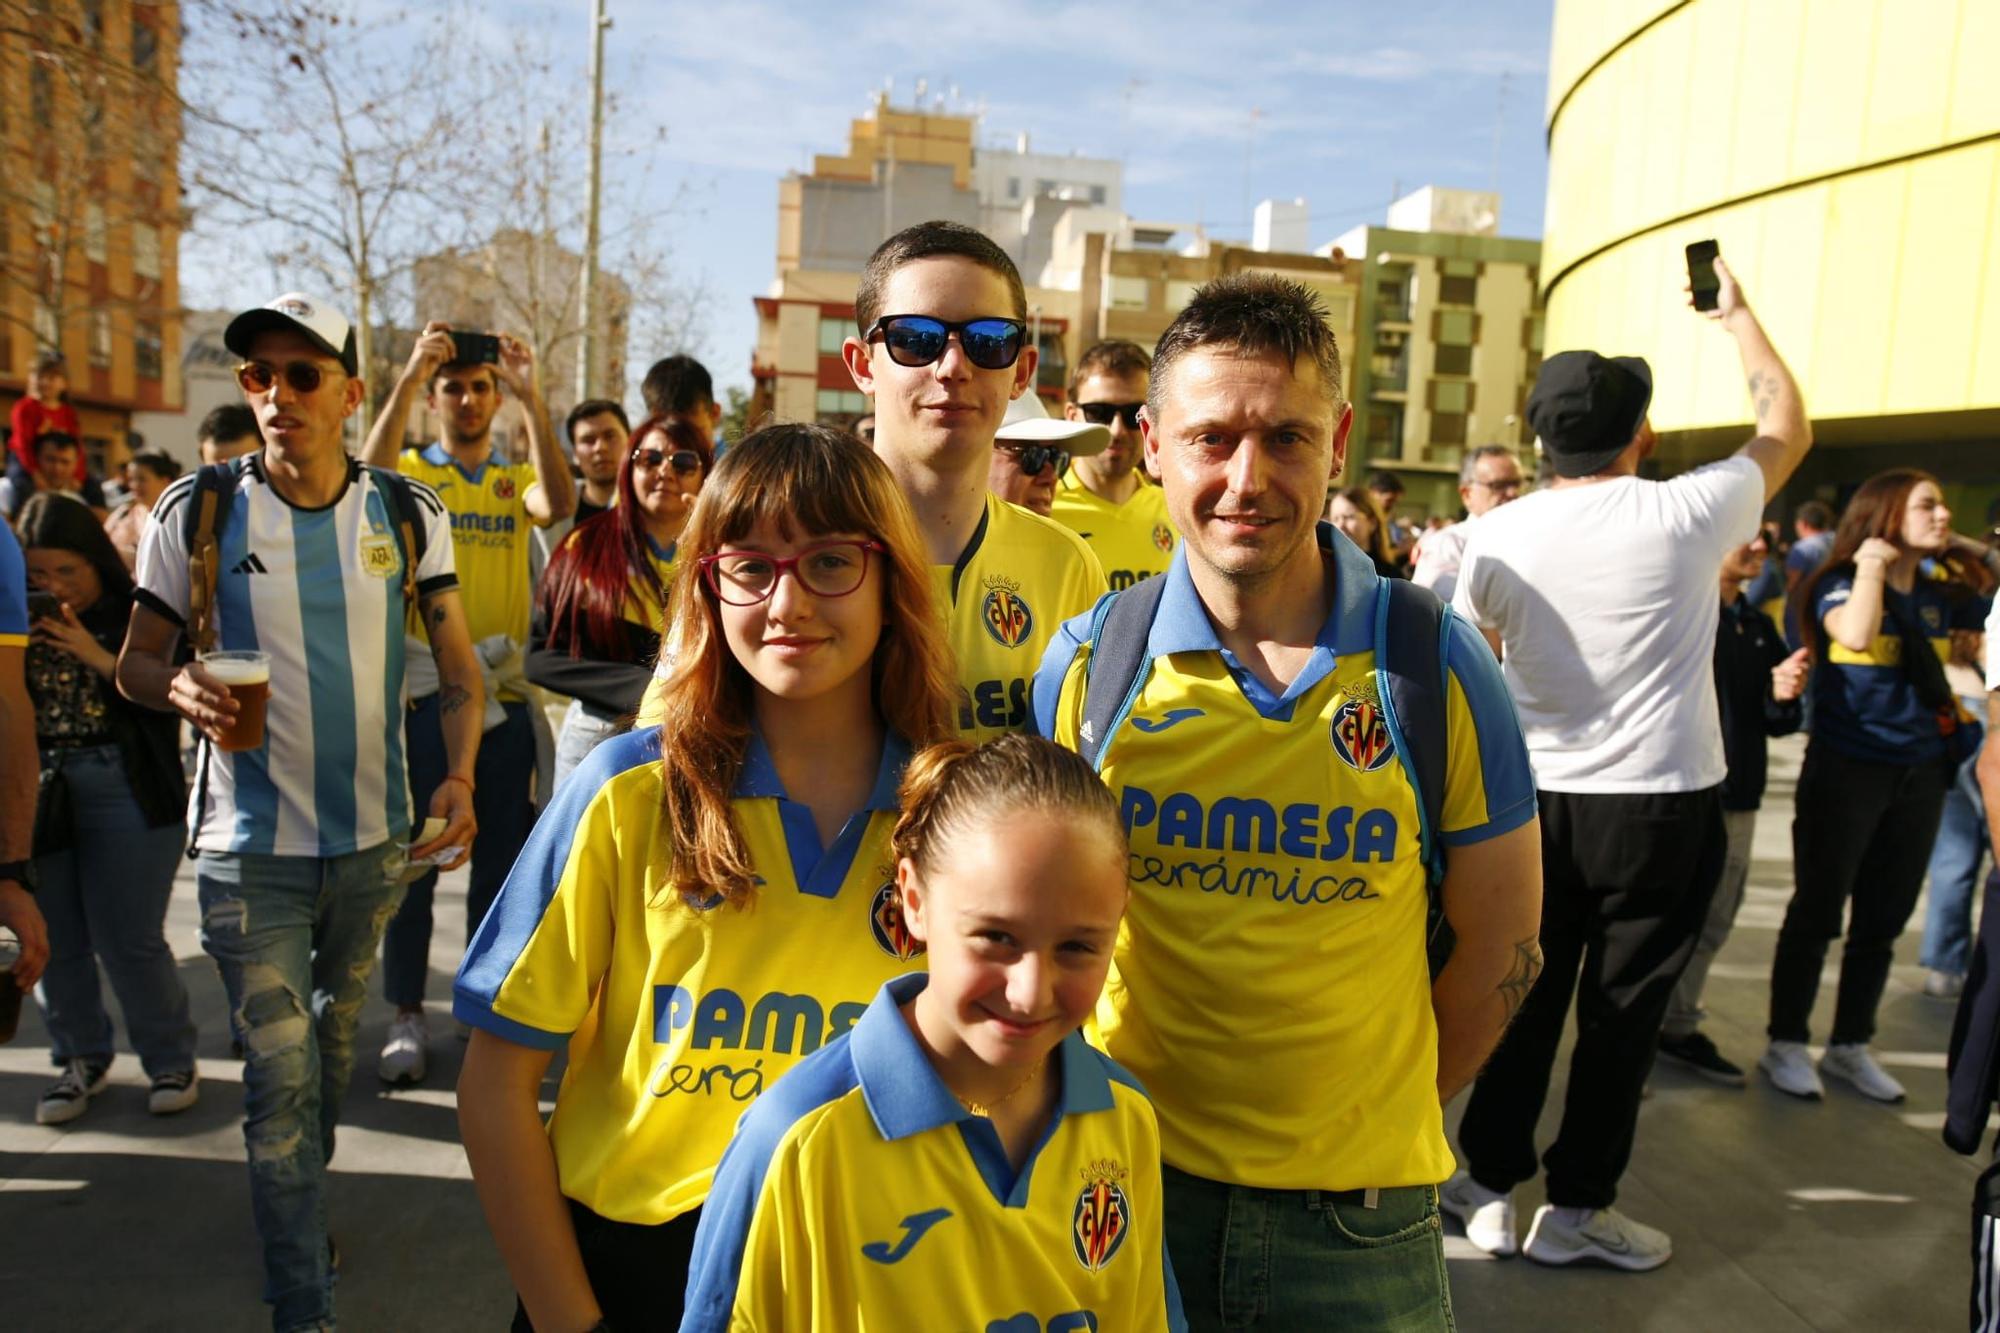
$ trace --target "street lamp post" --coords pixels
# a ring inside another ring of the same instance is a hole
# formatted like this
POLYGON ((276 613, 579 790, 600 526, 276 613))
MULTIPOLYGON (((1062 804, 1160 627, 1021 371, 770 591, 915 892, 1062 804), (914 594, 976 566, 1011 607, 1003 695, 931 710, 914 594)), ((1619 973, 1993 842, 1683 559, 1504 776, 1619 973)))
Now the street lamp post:
POLYGON ((597 341, 602 139, 603 131, 603 69, 604 35, 612 21, 605 15, 605 0, 592 0, 590 77, 591 87, 591 110, 588 159, 586 236, 581 288, 580 335, 577 374, 577 402, 587 399, 599 388, 598 346, 597 341))

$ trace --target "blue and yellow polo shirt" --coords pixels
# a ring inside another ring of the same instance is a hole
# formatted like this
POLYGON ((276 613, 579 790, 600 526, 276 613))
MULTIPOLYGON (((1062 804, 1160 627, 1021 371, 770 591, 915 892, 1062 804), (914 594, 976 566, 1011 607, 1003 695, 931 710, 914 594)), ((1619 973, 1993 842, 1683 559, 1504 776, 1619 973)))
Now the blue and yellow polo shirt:
MULTIPOLYGON (((502 633, 526 648, 533 598, 530 576, 531 540, 535 525, 527 510, 527 496, 538 487, 532 463, 507 464, 492 458, 473 471, 461 467, 438 441, 420 451, 407 450, 398 455, 397 470, 423 482, 436 491, 449 513, 461 597, 473 643, 502 633)), ((514 699, 512 692, 502 692, 502 699, 514 699)))
MULTIPOLYGON (((1337 1190, 1435 1184, 1453 1171, 1436 1088, 1437 1042, 1425 946, 1427 899, 1416 799, 1382 717, 1374 674, 1373 617, 1378 577, 1365 554, 1321 524, 1336 576, 1336 598, 1307 664, 1282 695, 1274 695, 1219 642, 1189 575, 1185 550, 1176 555, 1149 638, 1153 670, 1100 753, 1100 772, 1119 800, 1129 836, 1132 896, 1095 1022, 1105 1050, 1145 1083, 1159 1111, 1166 1163, 1209 1180, 1264 1188, 1337 1190)), ((1445 648, 1449 695, 1447 773, 1440 838, 1447 850, 1518 829, 1535 815, 1535 797, 1524 740, 1493 655, 1473 628, 1454 618, 1445 648)), ((1082 716, 1089 619, 1065 624, 1038 674, 1034 701, 1043 733, 1073 748, 1082 716)))
POLYGON ((763 1330, 862 1333, 916 1329, 1180 1330, 1186 1327, 1165 1248, 1158 1128, 1147 1096, 1124 1070, 1072 1033, 1058 1049, 1063 1089, 1045 1137, 1016 1176, 991 1122, 966 1110, 937 1076, 900 1011, 929 980, 920 974, 888 982, 850 1032, 806 1059, 744 1117, 719 1170, 695 1241, 682 1333, 763 1330))
POLYGON ((962 738, 976 742, 1032 727, 1028 689, 1044 650, 1063 620, 1087 611, 1108 586, 1100 562, 1083 540, 1059 524, 987 494, 982 518, 955 564, 933 566, 935 590, 947 617, 947 634, 963 691, 957 727, 962 738))
POLYGON ((1892 611, 1898 610, 1921 631, 1942 663, 1949 660, 1952 629, 1980 630, 1984 607, 1971 595, 1954 599, 1942 578, 1920 575, 1909 594, 1884 587, 1884 611, 1870 645, 1859 653, 1841 646, 1825 628, 1826 616, 1849 599, 1853 585, 1853 569, 1849 567, 1829 575, 1818 586, 1813 606, 1824 654, 1812 676, 1813 706, 1810 714, 1812 735, 1853 759, 1903 765, 1944 760, 1948 744, 1939 731, 1937 712, 1922 703, 1903 661, 1904 642, 1892 611))
POLYGON ((888 740, 868 805, 849 819, 830 847, 822 847, 809 809, 788 799, 762 741, 753 736, 731 807, 762 883, 748 908, 690 906, 668 881, 657 726, 605 741, 555 793, 469 947, 455 982, 453 1012, 459 1020, 521 1045, 547 1050, 568 1044, 569 1062, 549 1125, 563 1194, 613 1221, 663 1223, 700 1205, 739 1114, 794 1064, 850 1028, 884 980, 922 966, 921 947, 904 929, 895 899, 889 841, 907 745, 888 740))
POLYGON ((1091 491, 1072 469, 1059 480, 1054 496, 1051 518, 1084 538, 1101 561, 1113 592, 1167 571, 1178 543, 1178 535, 1168 514, 1163 490, 1142 482, 1124 504, 1116 504, 1091 491))

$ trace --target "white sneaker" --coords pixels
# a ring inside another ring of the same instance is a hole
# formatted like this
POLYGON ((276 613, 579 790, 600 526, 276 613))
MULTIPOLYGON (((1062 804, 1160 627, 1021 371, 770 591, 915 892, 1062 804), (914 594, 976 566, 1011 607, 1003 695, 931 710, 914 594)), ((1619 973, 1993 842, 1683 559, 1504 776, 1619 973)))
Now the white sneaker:
POLYGON ((148 1103, 149 1113, 156 1115, 176 1114, 194 1105, 199 1098, 199 1080, 197 1070, 190 1069, 158 1075, 151 1080, 148 1103))
POLYGON ((1531 1261, 1551 1265, 1565 1265, 1579 1262, 1600 1264, 1632 1272, 1650 1271, 1664 1265, 1672 1256, 1671 1239, 1666 1233, 1632 1220, 1611 1207, 1590 1211, 1579 1225, 1564 1224, 1554 1207, 1546 1204, 1537 1210, 1523 1252, 1531 1261))
POLYGON ((1482 1252, 1498 1257, 1510 1257, 1518 1252, 1515 1210, 1511 1194, 1496 1194, 1475 1182, 1466 1171, 1459 1171, 1439 1189, 1439 1206, 1463 1224, 1467 1240, 1482 1252))
POLYGON ((73 1057, 55 1082, 45 1090, 37 1104, 36 1118, 37 1124, 50 1125, 68 1123, 85 1113, 90 1099, 104 1089, 108 1082, 108 1064, 73 1057))
POLYGON ((420 1083, 425 1076, 427 1068, 428 1024, 423 1012, 397 1014, 390 1026, 388 1037, 378 1059, 378 1074, 382 1081, 394 1085, 420 1083))
POLYGON ((1932 969, 1927 971, 1922 990, 1926 996, 1943 999, 1956 999, 1963 993, 1965 982, 1964 974, 1952 973, 1932 969))
POLYGON ((1806 1045, 1800 1042, 1771 1041, 1757 1064, 1777 1090, 1802 1099, 1819 1100, 1824 1096, 1824 1088, 1818 1073, 1814 1070, 1806 1045))
POLYGON ((1819 1065, 1820 1072, 1824 1075, 1844 1080, 1870 1099, 1889 1103, 1899 1103, 1905 1100, 1906 1092, 1902 1085, 1881 1067, 1865 1044, 1838 1044, 1829 1046, 1819 1065))

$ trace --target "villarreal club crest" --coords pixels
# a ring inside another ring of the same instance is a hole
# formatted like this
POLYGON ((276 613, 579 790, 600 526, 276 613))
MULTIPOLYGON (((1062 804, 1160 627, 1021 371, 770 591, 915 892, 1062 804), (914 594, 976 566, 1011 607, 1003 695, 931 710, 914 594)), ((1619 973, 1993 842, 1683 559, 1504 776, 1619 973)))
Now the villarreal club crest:
POLYGON ((1371 680, 1349 689, 1347 698, 1336 711, 1330 725, 1330 739, 1334 750, 1343 762, 1360 772, 1373 772, 1386 764, 1394 751, 1386 718, 1371 680))
POLYGON ((896 883, 893 877, 879 887, 871 902, 869 925, 875 941, 884 952, 901 961, 908 961, 925 952, 925 944, 911 933, 903 914, 896 883))
POLYGON ((988 633, 1005 648, 1018 648, 1027 641, 1033 629, 1034 620, 1032 611, 1020 594, 1018 582, 1001 576, 994 576, 985 581, 985 595, 982 605, 983 622, 988 633))
POLYGON ((1084 1268, 1093 1273, 1102 1270, 1121 1248, 1132 1225, 1130 1200, 1121 1185, 1128 1175, 1127 1169, 1112 1161, 1092 1162, 1081 1171, 1084 1183, 1073 1212, 1072 1239, 1075 1257, 1084 1268))

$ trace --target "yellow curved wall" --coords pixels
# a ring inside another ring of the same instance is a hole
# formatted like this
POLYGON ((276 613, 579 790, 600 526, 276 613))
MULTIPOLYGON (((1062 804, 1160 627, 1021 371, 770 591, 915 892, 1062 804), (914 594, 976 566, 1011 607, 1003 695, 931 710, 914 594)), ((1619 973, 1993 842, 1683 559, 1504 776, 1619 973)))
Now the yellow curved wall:
POLYGON ((1546 348, 1645 354, 1655 369, 1654 425, 1662 431, 1696 430, 1748 421, 1748 403, 1732 341, 1684 309, 1685 244, 1712 236, 1741 277, 1754 308, 1800 380, 1815 419, 1954 413, 2000 405, 2000 0, 1557 0, 1550 61, 1549 184, 1542 274, 1548 290, 1546 348))

